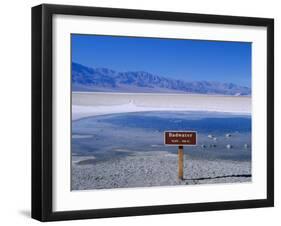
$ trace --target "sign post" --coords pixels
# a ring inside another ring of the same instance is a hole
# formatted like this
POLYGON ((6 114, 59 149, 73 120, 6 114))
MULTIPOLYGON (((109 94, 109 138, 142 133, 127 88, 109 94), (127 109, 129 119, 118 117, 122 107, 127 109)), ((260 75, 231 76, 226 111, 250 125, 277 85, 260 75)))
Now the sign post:
POLYGON ((179 145, 181 146, 178 146, 178 178, 182 180, 183 180, 183 153, 184 155, 183 150, 183 146, 179 145))
POLYGON ((165 145, 169 145, 178 146, 178 178, 182 180, 183 180, 183 163, 184 157, 183 146, 195 146, 197 142, 197 133, 194 131, 165 131, 164 134, 164 143, 165 145))

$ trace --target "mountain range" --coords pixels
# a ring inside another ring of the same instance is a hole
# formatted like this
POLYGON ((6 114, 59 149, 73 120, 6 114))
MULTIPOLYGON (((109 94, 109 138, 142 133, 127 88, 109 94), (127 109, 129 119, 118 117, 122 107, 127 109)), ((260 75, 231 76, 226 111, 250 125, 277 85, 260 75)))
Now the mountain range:
POLYGON ((215 81, 186 81, 168 78, 166 77, 157 75, 142 71, 137 71, 119 72, 106 68, 90 68, 74 62, 72 62, 72 90, 75 91, 112 92, 149 93, 183 93, 206 94, 229 95, 251 95, 251 89, 248 87, 242 86, 232 83, 223 83, 215 81))

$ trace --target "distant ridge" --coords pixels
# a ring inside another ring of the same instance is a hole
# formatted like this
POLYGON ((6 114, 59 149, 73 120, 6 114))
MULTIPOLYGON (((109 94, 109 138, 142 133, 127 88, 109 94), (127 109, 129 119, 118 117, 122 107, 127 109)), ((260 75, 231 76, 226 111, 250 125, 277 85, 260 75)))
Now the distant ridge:
POLYGON ((72 91, 84 91, 107 92, 119 92, 142 93, 186 93, 203 94, 236 95, 236 96, 243 95, 251 95, 251 89, 247 87, 237 85, 233 83, 226 83, 203 81, 192 81, 190 82, 181 80, 177 80, 164 77, 141 71, 131 72, 119 72, 106 68, 90 68, 77 63, 72 62, 72 91))

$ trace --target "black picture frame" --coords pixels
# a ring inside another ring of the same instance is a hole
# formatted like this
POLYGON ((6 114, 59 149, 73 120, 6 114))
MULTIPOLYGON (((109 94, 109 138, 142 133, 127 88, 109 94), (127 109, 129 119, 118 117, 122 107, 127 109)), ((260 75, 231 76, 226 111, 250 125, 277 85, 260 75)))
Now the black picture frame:
POLYGON ((143 215, 176 213, 201 211, 222 210, 265 207, 269 207, 274 206, 274 19, 230 16, 196 14, 171 12, 151 11, 111 8, 106 8, 75 6, 57 5, 43 4, 32 8, 32 218, 42 221, 71 220, 75 219, 98 218, 130 216, 143 215), (235 25, 260 26, 267 28, 267 198, 254 200, 217 202, 186 204, 175 204, 155 206, 150 206, 123 208, 117 208, 55 212, 52 209, 52 112, 53 108, 52 79, 52 19, 54 14, 91 16, 121 18, 128 18, 154 20, 205 23, 235 25))

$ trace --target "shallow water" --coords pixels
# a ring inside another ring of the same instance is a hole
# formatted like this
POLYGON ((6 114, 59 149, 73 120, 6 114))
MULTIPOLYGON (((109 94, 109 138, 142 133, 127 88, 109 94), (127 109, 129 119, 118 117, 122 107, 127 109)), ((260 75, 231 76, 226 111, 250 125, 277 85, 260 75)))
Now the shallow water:
POLYGON ((139 113, 126 113, 98 116, 86 118, 72 122, 72 151, 73 155, 94 155, 97 161, 109 158, 120 157, 134 154, 141 151, 167 151, 177 153, 177 146, 166 146, 163 144, 164 140, 164 130, 188 130, 197 131, 198 145, 183 148, 188 157, 202 159, 223 159, 243 161, 247 161, 251 160, 251 117, 246 115, 240 115, 227 113, 205 112, 141 112, 139 113), (229 149, 225 146, 229 144, 233 147, 229 149), (215 139, 207 137, 211 134, 215 139), (230 137, 225 136, 230 133, 230 137), (247 148, 244 147, 247 143, 247 148))

